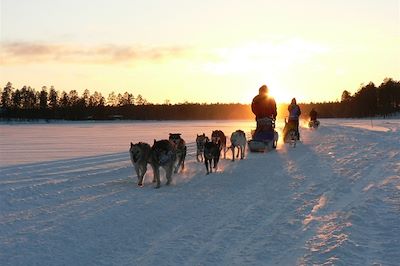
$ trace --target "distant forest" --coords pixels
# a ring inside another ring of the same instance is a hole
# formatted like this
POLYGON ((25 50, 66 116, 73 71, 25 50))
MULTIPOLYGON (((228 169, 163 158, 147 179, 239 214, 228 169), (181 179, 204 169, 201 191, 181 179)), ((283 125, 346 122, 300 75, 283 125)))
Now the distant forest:
MULTIPOLYGON (((163 104, 153 104, 149 102, 140 94, 136 96, 128 92, 117 94, 113 92, 108 95, 107 99, 99 92, 91 93, 86 89, 80 97, 76 90, 58 92, 52 85, 49 89, 45 85, 39 92, 29 86, 24 86, 20 89, 13 88, 12 83, 8 82, 2 91, 0 101, 1 105, 0 116, 2 120, 14 119, 29 120, 46 119, 83 120, 113 120, 117 119, 150 120, 182 120, 219 119, 223 120, 230 119, 255 119, 251 111, 250 104, 227 103, 218 103, 212 104, 187 102, 175 104, 170 104, 168 100, 163 104)), ((315 108, 320 118, 357 118, 379 116, 385 117, 400 111, 400 82, 387 77, 378 87, 371 82, 363 86, 353 95, 347 90, 342 91, 341 101, 300 104, 302 111, 302 118, 307 119, 310 108, 315 108)), ((287 105, 280 104, 278 108, 279 117, 285 117, 287 113, 287 105)))

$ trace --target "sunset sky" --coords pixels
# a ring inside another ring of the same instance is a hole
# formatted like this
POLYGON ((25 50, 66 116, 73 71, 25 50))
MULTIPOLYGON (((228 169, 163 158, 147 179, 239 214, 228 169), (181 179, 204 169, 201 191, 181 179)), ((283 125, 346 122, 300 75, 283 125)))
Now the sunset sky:
POLYGON ((339 100, 344 88, 353 93, 364 83, 372 81, 378 86, 386 76, 400 81, 400 0, 336 0, 332 1, 312 0, 249 0, 204 0, 200 1, 178 0, 21 0, 1 0, 1 15, 0 84, 2 88, 10 80, 16 89, 28 84, 39 91, 42 86, 54 85, 56 89, 68 91, 75 89, 81 93, 85 89, 100 91, 106 98, 111 91, 141 94, 150 102, 161 103, 168 99, 172 103, 187 101, 192 102, 250 102, 262 84, 267 84, 278 102, 289 101, 293 96, 302 102, 339 100))

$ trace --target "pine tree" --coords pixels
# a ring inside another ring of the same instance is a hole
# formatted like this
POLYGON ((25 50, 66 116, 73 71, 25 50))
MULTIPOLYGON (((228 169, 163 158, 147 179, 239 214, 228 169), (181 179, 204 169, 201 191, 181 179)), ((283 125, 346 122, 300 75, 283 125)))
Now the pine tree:
POLYGON ((13 90, 12 83, 10 82, 8 82, 4 88, 1 97, 1 107, 7 109, 11 108, 12 106, 12 98, 13 90))
POLYGON ((49 97, 49 107, 53 109, 54 109, 58 107, 58 97, 59 99, 58 93, 55 89, 54 86, 51 86, 50 89, 48 99, 49 97))
POLYGON ((47 109, 48 107, 48 96, 47 87, 45 86, 43 86, 41 91, 39 95, 39 103, 40 109, 47 109))

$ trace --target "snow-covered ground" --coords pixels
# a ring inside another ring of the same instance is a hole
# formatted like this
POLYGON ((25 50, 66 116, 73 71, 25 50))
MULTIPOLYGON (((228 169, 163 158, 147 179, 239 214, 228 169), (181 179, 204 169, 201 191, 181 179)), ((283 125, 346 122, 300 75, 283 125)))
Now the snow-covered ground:
POLYGON ((221 129, 228 135, 239 127, 249 133, 254 123, 250 121, 145 122, 98 122, 0 125, 0 265, 314 265, 400 265, 400 119, 388 120, 353 120, 322 120, 319 130, 301 129, 302 142, 294 148, 279 143, 277 151, 263 154, 249 154, 241 161, 222 160, 217 173, 206 175, 204 165, 195 161, 195 137, 197 133, 211 134, 212 129, 221 129), (166 138, 170 132, 181 132, 188 145, 188 154, 185 172, 173 176, 173 185, 167 187, 163 178, 161 189, 153 190, 151 167, 146 175, 145 186, 139 189, 128 154, 129 143, 166 138))

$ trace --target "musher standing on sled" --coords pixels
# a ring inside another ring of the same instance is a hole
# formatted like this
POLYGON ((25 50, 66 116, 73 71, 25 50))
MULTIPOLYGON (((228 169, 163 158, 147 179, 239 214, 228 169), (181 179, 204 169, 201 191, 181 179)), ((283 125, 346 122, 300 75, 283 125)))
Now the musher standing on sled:
POLYGON ((309 114, 310 118, 310 121, 314 121, 313 122, 317 120, 317 113, 313 107, 309 114))
POLYGON ((297 139, 300 140, 299 127, 299 116, 301 115, 301 111, 299 106, 298 106, 295 98, 293 98, 290 105, 288 106, 289 116, 288 123, 292 124, 295 126, 297 135, 297 139))
POLYGON ((267 118, 267 119, 274 120, 276 119, 277 113, 276 103, 273 97, 269 96, 268 93, 268 88, 266 85, 262 85, 259 89, 259 94, 253 98, 251 108, 252 108, 252 112, 255 114, 257 123, 256 132, 261 129, 260 121, 267 118))
POLYGON ((309 128, 314 128, 314 129, 318 127, 320 123, 317 119, 317 117, 318 113, 316 112, 314 108, 313 107, 309 114, 310 118, 310 120, 308 124, 309 128))

